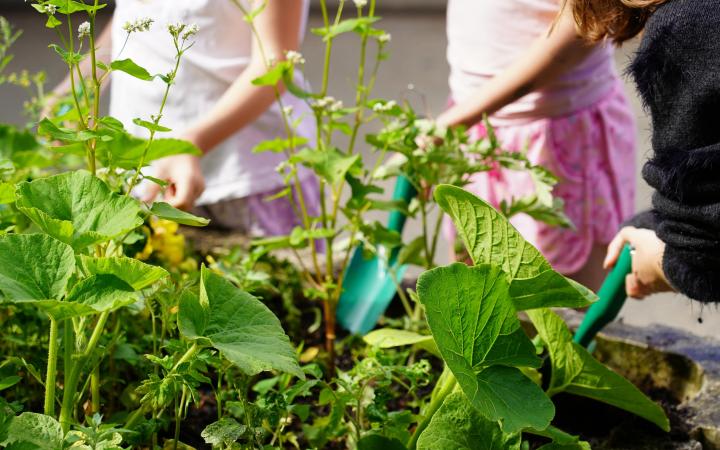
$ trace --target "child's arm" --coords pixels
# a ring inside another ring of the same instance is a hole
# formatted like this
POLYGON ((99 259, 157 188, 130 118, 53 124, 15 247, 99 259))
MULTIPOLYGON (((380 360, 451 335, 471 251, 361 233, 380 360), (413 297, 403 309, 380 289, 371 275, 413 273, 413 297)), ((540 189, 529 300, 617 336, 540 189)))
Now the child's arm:
POLYGON ((577 35, 571 8, 564 9, 551 31, 537 39, 529 49, 512 65, 503 72, 487 82, 470 98, 464 99, 438 117, 439 124, 451 126, 461 125, 470 126, 482 120, 484 114, 491 114, 525 95, 541 88, 579 63, 594 49, 577 35))
MULTIPOLYGON (((304 5, 301 0, 274 0, 267 3, 265 10, 254 19, 258 37, 253 39, 252 59, 249 65, 240 76, 218 101, 213 110, 187 131, 185 137, 195 143, 203 152, 207 152, 244 127, 254 121, 276 101, 274 87, 253 85, 251 81, 267 73, 266 58, 283 60, 287 51, 297 50, 300 42, 300 30, 304 5)), ((280 89, 285 90, 281 84, 280 89)))
MULTIPOLYGON (((267 68, 265 58, 284 59, 287 51, 298 49, 299 45, 303 2, 299 0, 274 0, 267 3, 265 10, 254 19, 258 35, 253 41, 252 57, 249 65, 218 101, 214 108, 183 134, 183 138, 193 143, 206 154, 226 139, 255 120, 276 101, 274 87, 252 85, 252 81, 267 72, 267 68)), ((177 208, 190 209, 204 190, 204 182, 201 172, 198 158, 186 155, 178 155, 160 160, 155 164, 156 176, 171 183, 164 195, 166 201, 177 208)), ((160 187, 153 185, 144 197, 144 201, 151 201, 157 194, 160 187)))

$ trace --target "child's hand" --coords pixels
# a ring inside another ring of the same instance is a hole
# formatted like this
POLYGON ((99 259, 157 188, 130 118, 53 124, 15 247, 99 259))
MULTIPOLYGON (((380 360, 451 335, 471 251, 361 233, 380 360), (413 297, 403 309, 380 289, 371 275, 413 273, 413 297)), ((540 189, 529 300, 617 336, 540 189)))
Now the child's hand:
POLYGON ((625 244, 630 244, 632 248, 632 273, 626 277, 626 290, 628 295, 633 298, 642 299, 647 296, 655 293, 673 291, 662 269, 662 263, 665 245, 652 230, 624 227, 610 243, 604 265, 606 269, 614 266, 625 244))
MULTIPOLYGON (((182 154, 161 159, 154 164, 155 176, 170 183, 164 194, 164 200, 174 207, 179 209, 188 210, 192 209, 196 201, 205 190, 205 183, 200 166, 200 157, 182 154)), ((143 197, 143 201, 148 202, 153 201, 159 193, 160 187, 153 183, 143 197)))

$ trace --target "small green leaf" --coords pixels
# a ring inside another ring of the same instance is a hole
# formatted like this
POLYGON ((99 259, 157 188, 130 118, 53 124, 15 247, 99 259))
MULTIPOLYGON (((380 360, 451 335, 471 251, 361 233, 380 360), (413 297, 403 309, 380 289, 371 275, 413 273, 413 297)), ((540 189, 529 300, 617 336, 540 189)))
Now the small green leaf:
POLYGON ((488 450, 492 449, 503 450, 521 450, 521 438, 520 433, 504 433, 497 422, 488 420, 473 407, 462 392, 455 391, 444 400, 443 404, 433 417, 428 426, 420 436, 417 445, 417 450, 488 450))
POLYGON ((152 132, 169 132, 173 130, 164 126, 157 124, 142 119, 136 118, 133 119, 133 123, 152 132))
POLYGON ((205 441, 208 444, 215 446, 228 447, 240 439, 247 431, 247 426, 239 423, 234 418, 224 418, 209 425, 202 431, 201 436, 205 441))
POLYGON ((337 149, 333 149, 322 151, 314 150, 306 148, 295 153, 290 160, 293 163, 300 163, 314 170, 319 176, 333 185, 338 183, 343 180, 352 167, 359 161, 360 155, 346 155, 337 149))
POLYGON ((75 260, 73 251, 71 247, 46 235, 38 234, 19 235, 15 234, 0 236, 0 289, 9 300, 17 302, 52 299, 61 299, 65 295, 67 284, 75 269, 75 260))
POLYGON ((540 309, 527 312, 542 339, 546 343, 552 364, 552 372, 548 392, 551 396, 561 391, 594 399, 625 410, 644 418, 666 431, 669 431, 669 422, 662 408, 647 397, 626 379, 598 362, 589 352, 572 340, 572 334, 561 318, 549 309, 540 309))
POLYGON ((223 356, 242 370, 249 377, 264 371, 275 370, 290 373, 304 379, 304 374, 297 361, 297 357, 277 317, 258 299, 236 287, 222 277, 203 267, 201 271, 200 295, 187 294, 182 297, 178 319, 178 326, 185 338, 208 343, 221 352, 223 356))
POLYGON ((385 328, 372 331, 363 337, 364 340, 368 345, 384 349, 413 345, 439 357, 441 356, 436 344, 432 336, 422 335, 414 332, 403 330, 385 328))
POLYGON ((347 19, 340 22, 327 28, 316 28, 312 30, 313 34, 323 37, 323 40, 328 41, 342 34, 350 32, 356 32, 362 30, 363 27, 366 27, 380 20, 380 17, 374 16, 376 17, 366 17, 347 19))
POLYGON ((44 231, 59 240, 71 245, 78 250, 88 246, 109 241, 133 230, 142 225, 141 210, 137 200, 111 192, 108 186, 101 180, 85 171, 75 171, 19 184, 17 191, 17 207, 44 231))
POLYGON ((53 418, 49 416, 29 412, 25 412, 12 420, 7 433, 7 438, 4 444, 8 445, 9 448, 20 450, 63 450, 63 433, 61 425, 53 418))
POLYGON ((296 149, 308 143, 308 139, 303 137, 295 136, 291 139, 275 138, 276 139, 264 141, 253 148, 253 153, 271 152, 276 153, 281 153, 289 149, 296 149))
POLYGON ((120 71, 125 73, 136 78, 146 81, 152 81, 154 77, 144 68, 140 66, 130 59, 126 59, 122 60, 116 60, 111 63, 110 68, 115 71, 120 71))
POLYGON ((252 84, 258 86, 275 86, 282 80, 284 72, 288 70, 290 66, 288 62, 280 62, 263 75, 253 80, 252 79, 252 84))
POLYGON ((589 306, 597 300, 597 296, 593 292, 576 282, 567 278, 551 269, 543 272, 533 278, 513 279, 510 288, 510 294, 517 311, 522 311, 531 309, 555 307, 580 308, 589 306))
POLYGON ((199 217, 184 211, 179 210, 164 202, 155 202, 150 209, 151 214, 155 215, 156 217, 178 223, 184 225, 196 227, 202 227, 207 226, 210 222, 210 220, 205 218, 199 217))
POLYGON ((22 378, 18 376, 10 376, 0 380, 0 391, 7 389, 15 385, 20 382, 22 378))
POLYGON ((153 266, 132 258, 122 257, 92 258, 81 254, 80 259, 80 265, 84 271, 91 275, 113 275, 131 286, 136 290, 141 290, 170 275, 166 270, 158 266, 153 266))

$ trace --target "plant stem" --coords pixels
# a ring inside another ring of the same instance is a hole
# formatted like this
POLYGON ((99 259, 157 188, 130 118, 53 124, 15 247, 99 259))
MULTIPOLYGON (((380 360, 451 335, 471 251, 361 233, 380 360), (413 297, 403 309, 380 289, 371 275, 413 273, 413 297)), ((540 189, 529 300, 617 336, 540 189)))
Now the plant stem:
POLYGON ((443 384, 432 399, 425 411, 423 411, 423 418, 416 428, 408 443, 408 450, 415 450, 417 446, 417 442, 421 434, 427 427, 430 421, 434 415, 442 405, 445 399, 454 389, 457 383, 455 378, 451 373, 447 376, 443 378, 443 384))
POLYGON ((51 317, 50 322, 49 342, 48 361, 45 385, 44 414, 50 416, 55 416, 55 393, 57 369, 57 362, 59 345, 58 334, 58 324, 56 320, 51 317))
POLYGON ((100 367, 98 364, 91 373, 91 410, 93 414, 98 413, 100 409, 100 402, 101 404, 100 395, 100 367))
POLYGON ((60 422, 63 429, 64 433, 68 432, 71 426, 72 416, 75 409, 75 398, 77 391, 78 384, 81 373, 87 361, 94 351, 101 337, 106 323, 109 316, 109 312, 104 312, 99 317, 87 346, 83 352, 76 361, 72 361, 69 373, 66 368, 65 378, 66 376, 60 418, 60 422))

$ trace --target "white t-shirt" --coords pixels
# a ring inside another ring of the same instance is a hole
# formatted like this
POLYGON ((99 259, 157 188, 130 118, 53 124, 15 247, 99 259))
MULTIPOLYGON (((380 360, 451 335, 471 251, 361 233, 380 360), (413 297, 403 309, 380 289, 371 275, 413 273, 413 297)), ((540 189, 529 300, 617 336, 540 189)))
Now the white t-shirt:
MULTIPOLYGON (((217 101, 249 65, 251 54, 252 33, 241 12, 230 0, 118 0, 113 20, 112 38, 114 59, 130 58, 153 74, 167 74, 174 66, 175 50, 166 24, 179 22, 198 25, 200 29, 192 48, 185 53, 160 123, 174 131, 168 133, 157 133, 158 138, 182 135, 183 131, 212 110, 217 101), (150 31, 131 34, 126 44, 127 33, 122 29, 124 23, 150 16, 154 21, 150 31)), ((201 205, 263 193, 281 186, 284 180, 274 170, 285 157, 277 153, 252 153, 252 149, 262 141, 286 136, 279 107, 276 103, 253 123, 245 127, 212 150, 202 158, 201 164, 206 183, 206 190, 196 203, 201 205)), ((157 114, 164 92, 164 84, 160 79, 150 82, 139 80, 121 72, 114 72, 112 76, 110 114, 122 121, 130 133, 143 137, 148 137, 148 131, 133 124, 135 118, 149 119, 150 115, 157 114)), ((306 103, 286 93, 282 104, 294 107, 294 117, 305 117, 298 130, 299 134, 310 139, 315 135, 312 117, 306 103)), ((304 35, 309 0, 297 0, 305 3, 302 31, 304 35)), ((301 84, 305 81, 298 75, 296 82, 301 84)))

